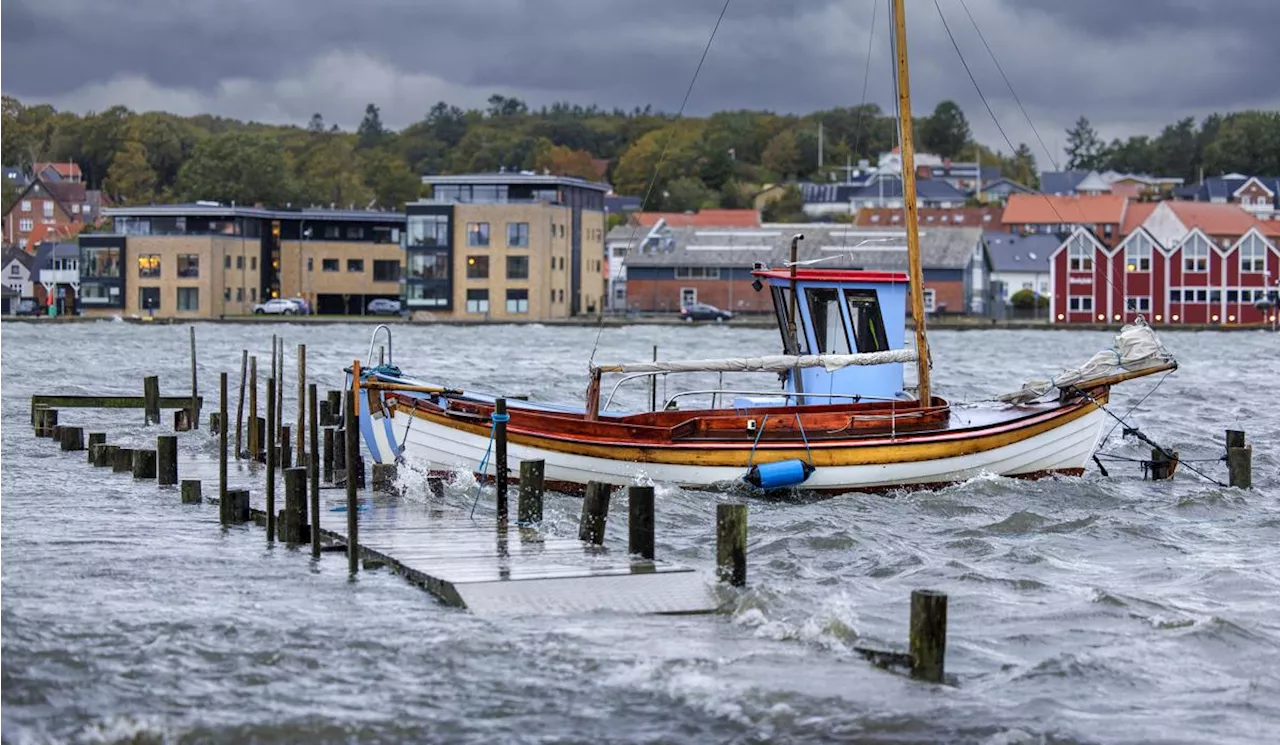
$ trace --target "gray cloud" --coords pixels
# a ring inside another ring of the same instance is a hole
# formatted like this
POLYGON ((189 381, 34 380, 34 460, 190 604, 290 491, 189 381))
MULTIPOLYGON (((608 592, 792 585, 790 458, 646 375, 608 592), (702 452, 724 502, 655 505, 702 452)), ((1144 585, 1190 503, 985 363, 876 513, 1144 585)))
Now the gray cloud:
MULTIPOLYGON (((436 100, 478 106, 493 92, 519 96, 535 106, 558 100, 675 111, 721 6, 721 0, 470 0, 459 2, 408 0, 188 0, 184 4, 165 0, 12 0, 3 4, 4 93, 81 112, 121 104, 137 108, 303 123, 315 110, 342 126, 353 127, 369 100, 381 106, 385 123, 398 128, 418 119, 436 100)), ((1280 2, 1272 0, 965 0, 1044 139, 1055 148, 1065 127, 1083 113, 1108 137, 1155 131, 1178 118, 1240 108, 1280 108, 1280 89, 1274 82, 1280 51, 1271 36, 1280 25, 1280 2)), ((798 112, 859 103, 873 0, 734 0, 691 97, 690 113, 743 108, 798 112)), ((945 97, 960 102, 982 142, 1007 149, 955 56, 932 1, 908 2, 914 102, 923 111, 945 97)), ((1035 139, 957 0, 938 0, 999 121, 1015 143, 1035 139)), ((880 0, 868 100, 891 105, 887 14, 880 0)))

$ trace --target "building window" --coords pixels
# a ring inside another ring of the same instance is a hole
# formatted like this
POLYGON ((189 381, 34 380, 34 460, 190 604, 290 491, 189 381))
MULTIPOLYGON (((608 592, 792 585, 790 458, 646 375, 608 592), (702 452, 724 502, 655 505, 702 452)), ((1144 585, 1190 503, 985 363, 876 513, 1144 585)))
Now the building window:
POLYGON ((236 270, 244 270, 244 255, 239 255, 241 256, 236 256, 236 270))
POLYGON ((21 212, 31 212, 32 204, 30 200, 22 200, 21 205, 21 212))
POLYGON ((508 314, 527 314, 529 310, 528 289, 508 289, 506 292, 506 310, 508 314))
POLYGON ((448 279, 450 275, 448 254, 443 252, 409 252, 407 259, 408 279, 448 279))
POLYGON ((407 245, 411 247, 416 246, 449 246, 449 218, 445 215, 414 215, 407 218, 407 245))
POLYGON ((1240 257, 1240 272, 1245 273, 1260 273, 1265 272, 1267 248, 1265 241, 1255 233, 1249 233, 1239 245, 1240 257))
POLYGON ((224 255, 224 269, 231 269, 232 259, 230 255, 224 255))
POLYGON ((489 275, 489 257, 485 256, 467 256, 467 268, 466 275, 467 279, 487 279, 489 275))
POLYGON ((312 257, 308 257, 307 262, 307 271, 312 273, 314 266, 314 260, 312 257))
POLYGON ((346 233, 348 239, 361 240, 364 238, 364 228, 357 226, 348 226, 346 233))
POLYGON ((720 271, 719 267, 692 267, 682 266, 675 268, 675 275, 676 279, 710 279, 712 280, 720 278, 720 271))
POLYGON ((177 309, 181 311, 195 311, 199 309, 199 292, 198 288, 190 287, 181 287, 177 289, 177 309))
POLYGON ((139 256, 138 261, 139 272, 138 276, 141 278, 155 278, 161 276, 161 264, 159 255, 149 254, 139 256))
POLYGON ((364 263, 363 259, 347 259, 347 271, 350 273, 362 273, 364 270, 364 263))
POLYGON ((449 300, 447 287, 443 285, 409 284, 406 289, 406 297, 410 304, 417 306, 438 307, 445 307, 449 305, 449 300))
POLYGON ((341 237, 339 225, 326 225, 324 229, 323 236, 326 239, 335 240, 341 237))
POLYGON ((253 303, 257 301, 257 287, 250 287, 250 299, 253 303))
POLYGON ((1093 267, 1093 246, 1083 234, 1078 233, 1069 240, 1068 255, 1069 271, 1091 271, 1093 267))
POLYGON ((373 260, 373 278, 375 282, 397 282, 400 278, 400 270, 401 266, 399 260, 373 260))
POLYGON ((32 219, 28 218, 24 218, 19 220, 19 230, 22 232, 30 232, 34 227, 34 223, 32 219))
POLYGON ((156 287, 141 287, 139 290, 139 308, 145 311, 160 309, 160 288, 156 287))
POLYGON ((241 287, 236 289, 236 302, 243 302, 244 298, 244 289, 245 288, 241 287))
POLYGON ((231 301, 231 287, 224 287, 224 301, 231 301))
POLYGON ((327 258, 322 260, 322 271, 327 272, 336 272, 340 271, 340 263, 338 259, 331 259, 327 258))
POLYGON ((477 247, 486 247, 490 245, 489 234, 489 223, 485 222, 478 223, 467 223, 468 246, 477 247))
POLYGON ((1198 233, 1193 233, 1182 245, 1184 272, 1190 272, 1203 273, 1208 271, 1208 260, 1210 248, 1210 242, 1198 233))
POLYGON ((466 312, 471 313, 489 313, 489 298, 487 289, 468 289, 466 296, 466 312))
POLYGON ((43 216, 46 218, 52 218, 54 215, 54 205, 52 201, 47 201, 47 200, 42 203, 43 209, 43 216))
POLYGON ((1153 244, 1144 232, 1138 232, 1126 243, 1125 260, 1127 271, 1132 272, 1150 272, 1151 266, 1153 244))
POLYGON ((528 247, 529 243, 529 224, 526 222, 511 222, 507 224, 507 242, 509 247, 528 247))
POLYGON ((565 268, 565 258, 566 257, 563 256, 559 257, 559 268, 562 272, 565 268))
POLYGON ((256 272, 258 268, 257 263, 257 256, 250 256, 250 270, 256 272))
POLYGON ((1093 298, 1090 296, 1072 296, 1068 298, 1068 309, 1073 312, 1092 312, 1093 306, 1093 298))
POLYGON ((1143 313, 1151 311, 1151 300, 1149 296, 1138 296, 1136 297, 1131 297, 1127 299, 1127 309, 1134 312, 1141 312, 1143 313))
POLYGON ((195 254, 179 254, 177 258, 177 276, 180 278, 199 278, 199 256, 195 254))
POLYGON ((558 293, 558 302, 563 303, 564 301, 564 290, 559 288, 558 293))
POLYGON ((120 261, 120 249, 115 247, 92 247, 81 250, 84 261, 83 274, 87 277, 119 277, 121 272, 120 261))
POLYGON ((508 256, 506 270, 508 280, 524 280, 529 278, 529 256, 508 256))

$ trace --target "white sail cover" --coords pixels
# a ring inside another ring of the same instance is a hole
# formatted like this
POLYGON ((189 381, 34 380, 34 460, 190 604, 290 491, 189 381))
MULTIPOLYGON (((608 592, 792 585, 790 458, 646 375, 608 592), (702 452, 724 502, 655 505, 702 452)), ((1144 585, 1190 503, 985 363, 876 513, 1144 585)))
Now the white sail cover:
POLYGON ((1026 383, 1017 391, 996 396, 997 400, 1016 404, 1029 403, 1056 389, 1063 388, 1114 375, 1123 371, 1133 371, 1173 361, 1173 357, 1158 340, 1153 329, 1141 317, 1134 323, 1123 327, 1116 337, 1112 348, 1098 352, 1083 365, 1063 372, 1047 380, 1033 380, 1026 383))
POLYGON ((823 367, 830 371, 854 365, 864 366, 915 361, 917 357, 916 350, 905 348, 878 352, 838 355, 775 355, 755 357, 676 361, 639 362, 599 366, 603 372, 630 373, 687 372, 782 372, 799 368, 823 367))

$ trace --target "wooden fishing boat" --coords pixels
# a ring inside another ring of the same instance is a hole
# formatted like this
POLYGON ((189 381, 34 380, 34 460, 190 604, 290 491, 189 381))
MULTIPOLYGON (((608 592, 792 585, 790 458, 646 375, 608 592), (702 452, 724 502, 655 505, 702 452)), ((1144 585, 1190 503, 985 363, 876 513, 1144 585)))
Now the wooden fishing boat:
POLYGON ((555 488, 575 490, 591 480, 619 485, 657 481, 692 488, 749 487, 837 492, 938 486, 986 474, 1033 478, 1054 474, 1080 475, 1091 460, 1106 419, 1111 385, 1177 367, 1141 317, 1118 333, 1115 344, 1081 366, 991 401, 959 405, 932 394, 921 272, 905 38, 901 0, 895 0, 902 166, 909 273, 802 268, 796 257, 802 234, 791 238, 791 260, 782 268, 754 267, 756 289, 771 292, 783 349, 761 357, 591 365, 585 403, 579 406, 504 399, 505 414, 498 410, 496 394, 451 388, 401 371, 389 362, 362 373, 357 363, 350 371, 363 439, 375 462, 391 463, 405 457, 438 472, 470 471, 482 477, 498 477, 488 459, 495 419, 505 421, 511 469, 524 460, 543 459, 546 479, 555 488), (781 381, 778 388, 685 390, 642 411, 614 411, 611 404, 618 386, 656 376, 699 372, 760 373, 781 381), (906 389, 904 365, 915 363, 916 389, 906 389), (914 345, 905 339, 908 298, 914 345), (601 391, 605 380, 616 381, 607 397, 601 391), (711 405, 685 407, 708 397, 711 405))

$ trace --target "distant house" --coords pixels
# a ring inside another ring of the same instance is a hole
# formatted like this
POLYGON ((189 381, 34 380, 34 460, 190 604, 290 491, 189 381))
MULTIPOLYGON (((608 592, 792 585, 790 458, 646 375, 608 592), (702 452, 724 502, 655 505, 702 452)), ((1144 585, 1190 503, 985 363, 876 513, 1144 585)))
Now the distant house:
POLYGON ((613 194, 607 194, 604 198, 604 209, 607 214, 625 214, 637 211, 641 208, 641 198, 634 196, 621 196, 613 194))
POLYGON ((38 303, 43 306, 57 304, 58 314, 75 313, 78 307, 78 299, 80 287, 80 246, 75 243, 63 243, 45 242, 40 245, 33 262, 34 274, 38 281, 33 288, 33 294, 38 303))
MULTIPOLYGON (((986 207, 922 208, 918 211, 918 220, 921 227, 977 227, 985 230, 998 229, 1002 224, 1002 208, 998 206, 986 207)), ((903 224, 903 211, 901 207, 895 208, 872 207, 859 210, 854 223, 859 227, 892 227, 901 228, 903 224)))
POLYGON ((1113 247, 1119 239, 1129 201, 1126 197, 1111 195, 1088 195, 1056 196, 1044 194, 1015 194, 1010 197, 1001 216, 1006 232, 1025 234, 1042 233, 1062 236, 1070 233, 1078 227, 1084 227, 1094 234, 1100 243, 1113 247))
POLYGON ((43 179, 48 182, 71 182, 78 183, 83 182, 83 176, 80 166, 74 162, 68 161, 66 162, 37 162, 33 164, 32 173, 35 178, 43 179))
POLYGON ((48 180, 38 174, 22 191, 3 218, 3 240, 6 245, 16 245, 31 252, 41 241, 67 239, 75 236, 86 222, 93 223, 99 218, 102 205, 102 192, 86 190, 84 182, 69 180, 48 180))
POLYGON ((631 222, 644 227, 652 227, 660 221, 671 227, 694 227, 713 228, 736 227, 757 227, 761 224, 760 213, 753 209, 706 209, 698 212, 637 212, 632 215, 631 222))
POLYGON ((1180 178, 1127 173, 1072 170, 1072 171, 1040 172, 1040 191, 1046 194, 1059 196, 1108 194, 1127 197, 1157 197, 1165 195, 1181 186, 1184 180, 1180 178))
MULTIPOLYGON (((3 251, 3 258, 0 262, 0 275, 7 300, 14 300, 33 297, 32 269, 34 262, 34 257, 17 246, 6 246, 3 251)), ((12 312, 12 308, 7 304, 3 311, 5 314, 12 312)))
POLYGON ((1213 203, 1235 203, 1261 220, 1280 220, 1280 177, 1259 177, 1234 173, 1229 175, 1205 178, 1201 183, 1187 186, 1176 191, 1175 195, 1181 198, 1213 203))
MULTIPOLYGON (((816 218, 836 214, 850 214, 866 208, 893 207, 901 208, 903 204, 903 186, 901 177, 895 174, 873 173, 859 181, 844 183, 804 183, 800 185, 805 214, 816 218)), ((918 179, 916 183, 917 191, 917 203, 919 207, 951 208, 963 206, 967 196, 946 180, 918 179)))
POLYGON ((985 182, 981 185, 981 189, 975 195, 980 202, 987 203, 1004 203, 1011 194, 1027 194, 1036 191, 1029 187, 1011 179, 1000 177, 991 182, 985 182))
POLYGON ((991 286, 1001 288, 1000 299, 1007 305, 1011 303, 1013 295, 1022 290, 1031 290, 1039 296, 1047 297, 1051 294, 1050 257, 1058 248, 1061 242, 1056 235, 1038 234, 1024 236, 1002 232, 988 232, 984 236, 991 262, 991 286))
POLYGON ((31 181, 30 176, 20 168, 5 166, 3 169, 3 176, 11 185, 20 190, 25 188, 31 181))
MULTIPOLYGON (((824 260, 822 267, 893 271, 907 271, 906 235, 904 231, 864 230, 826 223, 795 224, 767 223, 757 229, 713 230, 690 227, 673 227, 647 250, 643 246, 627 256, 627 300, 632 309, 653 312, 673 312, 684 306, 700 302, 742 313, 763 313, 772 311, 771 295, 753 290, 751 270, 756 261, 777 267, 789 259, 789 236, 800 231, 807 237, 800 245, 799 261, 824 260)), ((985 297, 988 262, 978 227, 963 229, 921 231, 921 257, 927 313, 966 313, 977 304, 972 299, 985 297)))

